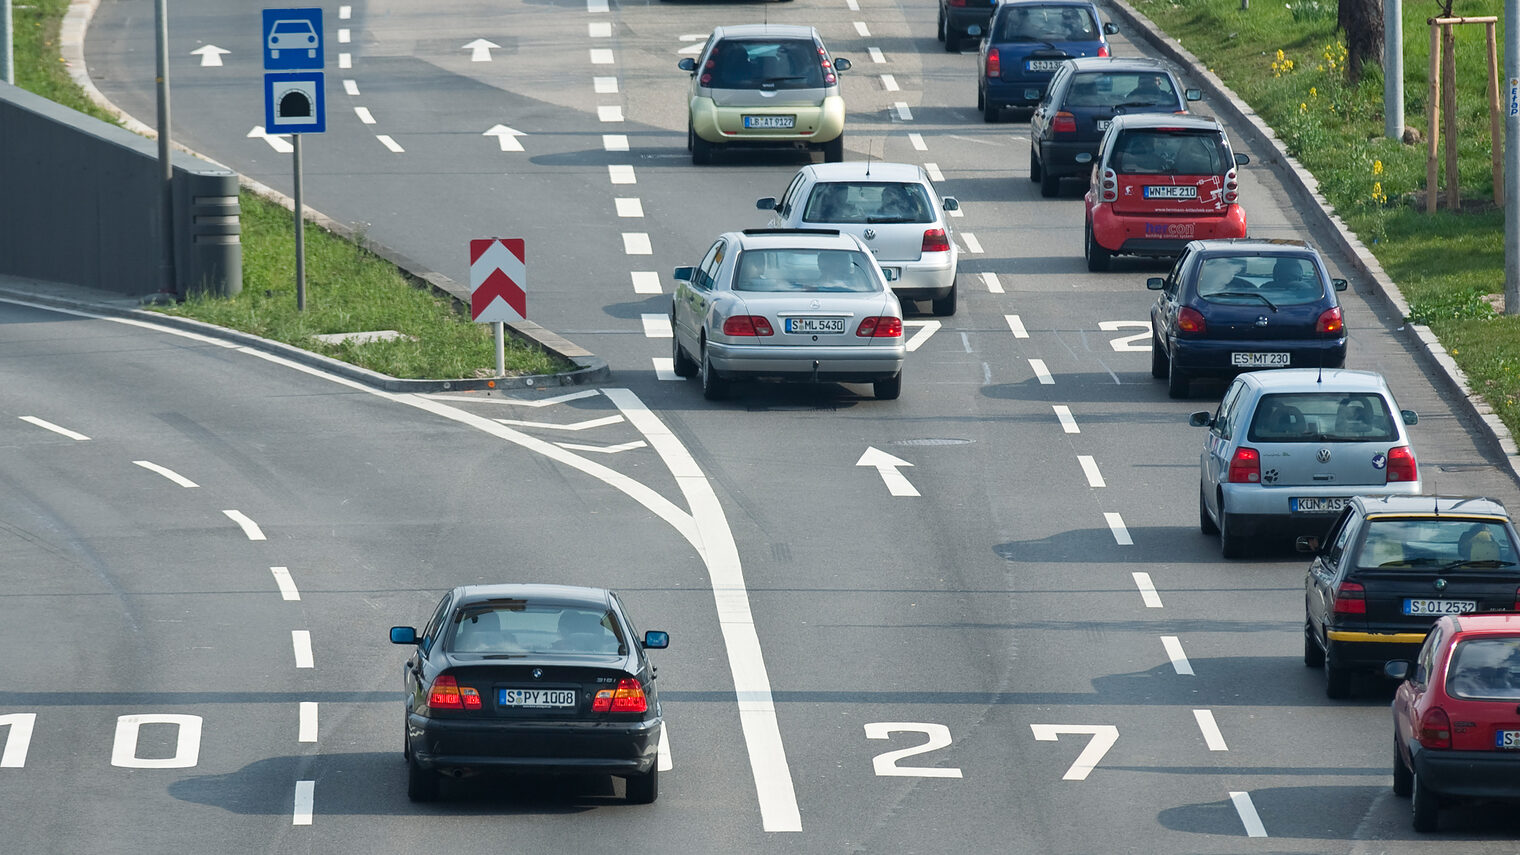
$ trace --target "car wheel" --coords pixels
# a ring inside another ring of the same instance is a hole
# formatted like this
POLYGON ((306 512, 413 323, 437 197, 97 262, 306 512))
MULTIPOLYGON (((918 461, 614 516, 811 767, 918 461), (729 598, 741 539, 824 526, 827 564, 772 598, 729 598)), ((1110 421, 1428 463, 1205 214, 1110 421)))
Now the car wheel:
POLYGON ((632 804, 650 804, 656 801, 658 794, 658 766, 651 768, 649 772, 643 775, 627 777, 626 782, 626 793, 627 801, 632 804))
POLYGON ((1164 346, 1160 343, 1159 339, 1153 332, 1151 348, 1151 373, 1153 378, 1164 379, 1168 377, 1169 369, 1169 358, 1164 346))
POLYGON ((937 30, 936 36, 938 41, 942 42, 946 41, 946 22, 943 8, 941 8, 938 15, 937 30))
POLYGON ((1030 160, 1029 177, 1032 182, 1037 182, 1041 181, 1042 175, 1042 166, 1038 157, 1037 148, 1031 144, 1030 160))
POLYGON ((1213 519, 1209 515, 1204 496, 1202 484, 1200 485, 1199 500, 1199 526, 1202 534, 1211 536, 1218 534, 1219 530, 1213 519))
POLYGON ((437 772, 423 768, 413 759, 408 761, 408 798, 414 802, 431 802, 438 798, 440 790, 440 777, 437 772))
POLYGON ((1091 222, 1086 225, 1086 239, 1084 245, 1088 269, 1093 272, 1104 272, 1109 270, 1112 254, 1107 250, 1097 243, 1091 227, 1091 222))
POLYGON ((985 105, 985 95, 979 87, 977 95, 976 109, 979 111, 983 110, 985 105))
POLYGON ((932 313, 937 316, 950 316, 955 314, 957 308, 958 292, 958 286, 953 278, 951 288, 948 294, 932 301, 932 313))
POLYGON ((1425 833, 1438 831, 1439 807, 1436 795, 1421 781, 1417 773, 1412 775, 1411 790, 1411 811, 1414 831, 1425 833))
POLYGON ((958 32, 947 22, 944 29, 944 48, 946 52, 958 52, 960 48, 960 43, 964 36, 958 32))
POLYGON ((693 132, 692 139, 692 160, 694 165, 709 165, 712 161, 714 145, 693 132))
POLYGON ((1232 524, 1231 516, 1226 510, 1222 500, 1219 505, 1218 518, 1218 527, 1223 558, 1232 559, 1237 559, 1245 556, 1245 540, 1235 532, 1236 525, 1232 524))
POLYGON ((729 382, 718 376, 716 370, 712 367, 710 355, 704 343, 700 368, 703 396, 708 400, 720 400, 727 394, 729 382))
POLYGON ((902 385, 902 370, 890 378, 873 382, 874 397, 878 400, 894 400, 899 399, 902 385))
POLYGON ((694 151, 694 141, 695 137, 694 128, 689 120, 688 127, 688 133, 686 146, 689 153, 694 151))
POLYGON ((1398 736, 1395 730, 1394 738, 1392 776, 1392 790, 1395 795, 1401 797, 1408 797, 1412 795, 1414 779, 1414 772, 1405 765, 1397 744, 1398 736))
POLYGON ((987 123, 995 123, 1000 119, 1001 106, 989 99, 983 99, 983 103, 982 107, 984 120, 987 123))
POLYGON ((1167 367, 1167 389, 1169 397, 1175 399, 1184 399, 1189 396, 1190 388, 1190 379, 1186 372, 1178 365, 1176 359, 1169 359, 1167 367))
POLYGON ((672 338, 673 342, 672 351, 673 372, 680 378, 689 378, 695 376, 699 370, 695 361, 691 359, 684 349, 680 344, 679 340, 673 333, 672 338))
POLYGON ((1059 176, 1047 170, 1042 170, 1040 185, 1041 196, 1047 198, 1058 197, 1060 188, 1060 180, 1059 176))
POLYGON ((1324 653, 1325 693, 1328 698, 1337 700, 1349 698, 1351 692, 1351 673, 1348 668, 1332 665, 1332 655, 1333 643, 1328 641, 1324 653))
POLYGON ((844 154, 843 131, 840 135, 833 140, 825 143, 824 148, 825 162, 830 163, 838 163, 844 161, 844 154))
POLYGON ((1315 668, 1324 667, 1325 657, 1324 651, 1317 642, 1313 632, 1312 624, 1306 619, 1304 629, 1304 640, 1303 661, 1306 667, 1315 668))

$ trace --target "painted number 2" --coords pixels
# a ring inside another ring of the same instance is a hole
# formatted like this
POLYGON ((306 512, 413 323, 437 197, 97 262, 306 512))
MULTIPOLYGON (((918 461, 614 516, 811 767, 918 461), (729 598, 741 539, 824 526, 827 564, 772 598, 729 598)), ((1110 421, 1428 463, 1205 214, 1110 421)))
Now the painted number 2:
POLYGON ((952 743, 949 728, 940 724, 904 722, 876 722, 863 725, 868 739, 889 739, 891 734, 901 732, 921 733, 927 736, 927 741, 919 745, 882 753, 873 759, 875 773, 880 776, 936 777, 941 778, 962 778, 961 769, 952 767, 904 767, 896 764, 901 759, 946 747, 952 743))
POLYGON ((1151 348, 1150 342, 1138 343, 1143 339, 1149 338, 1151 327, 1150 322, 1118 321, 1103 321, 1098 324, 1101 330, 1111 332, 1129 328, 1144 328, 1143 332, 1111 339, 1110 344, 1115 351, 1122 352, 1149 352, 1151 348))
POLYGON ((1039 741, 1057 741, 1062 734, 1091 734, 1091 740, 1063 776, 1063 780, 1085 780, 1094 768, 1116 742, 1118 737, 1117 727, 1110 725, 1096 725, 1088 726, 1066 725, 1031 724, 1034 738, 1039 741))

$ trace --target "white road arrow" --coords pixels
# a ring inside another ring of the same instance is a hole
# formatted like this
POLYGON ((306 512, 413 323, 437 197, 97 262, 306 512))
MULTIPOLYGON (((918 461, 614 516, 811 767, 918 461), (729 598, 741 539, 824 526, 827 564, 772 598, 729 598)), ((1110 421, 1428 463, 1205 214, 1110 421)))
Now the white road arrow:
POLYGON ((873 447, 869 447, 855 465, 876 468, 892 496, 900 496, 915 497, 920 495, 903 474, 898 471, 898 467, 912 467, 912 463, 902 460, 873 447))
POLYGON ((503 125, 497 124, 482 134, 497 137, 501 151, 513 151, 520 152, 525 150, 516 137, 525 135, 524 133, 503 125))
POLYGON ((282 153, 291 153, 295 150, 291 142, 279 135, 269 135, 263 126, 254 126, 251 131, 247 134, 247 138, 262 138, 277 152, 282 153))
POLYGON ((906 328, 918 327, 919 329, 906 343, 906 349, 910 352, 916 351, 920 347, 942 327, 941 322, 936 320, 919 321, 904 321, 902 325, 906 328))
POLYGON ((490 49, 499 49, 500 46, 487 40, 478 38, 462 47, 472 51, 471 61, 476 62, 488 62, 492 61, 492 57, 490 53, 490 49))
POLYGON ((201 67, 219 67, 224 66, 220 55, 230 53, 230 51, 214 45, 207 45, 190 52, 193 55, 201 55, 201 67))

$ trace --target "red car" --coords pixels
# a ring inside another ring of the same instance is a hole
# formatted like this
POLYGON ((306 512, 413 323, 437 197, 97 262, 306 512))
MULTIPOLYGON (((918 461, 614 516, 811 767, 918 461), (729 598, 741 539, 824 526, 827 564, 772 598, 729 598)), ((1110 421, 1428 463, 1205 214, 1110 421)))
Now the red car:
POLYGON ((1238 199, 1237 167, 1249 163, 1249 156, 1233 153, 1221 124, 1215 118, 1195 115, 1129 114, 1114 117, 1099 143, 1085 200, 1086 224, 1084 251, 1090 271, 1107 271, 1112 255, 1177 256, 1191 240, 1246 237, 1246 214, 1238 199))
POLYGON ((1388 662, 1385 671, 1391 678, 1403 680, 1392 703, 1394 727, 1393 789, 1396 795, 1411 796, 1413 827, 1418 832, 1436 831, 1440 806, 1462 799, 1520 799, 1520 614, 1466 614, 1442 616, 1428 635, 1417 660, 1388 662))

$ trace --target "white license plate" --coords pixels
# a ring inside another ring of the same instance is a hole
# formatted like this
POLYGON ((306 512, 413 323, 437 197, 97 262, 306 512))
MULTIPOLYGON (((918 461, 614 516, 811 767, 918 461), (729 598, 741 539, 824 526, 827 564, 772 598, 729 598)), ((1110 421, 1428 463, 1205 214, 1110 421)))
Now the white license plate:
POLYGON ((1057 59, 1026 60, 1026 69, 1030 71, 1045 72, 1052 72, 1056 71, 1064 60, 1057 59))
POLYGON ((567 708, 576 706, 576 694, 575 690, 551 689, 499 689, 498 705, 504 707, 529 708, 567 708))
POLYGON ((1476 611, 1477 602, 1468 600, 1404 599, 1402 612, 1407 615, 1435 615, 1464 614, 1476 611))
POLYGON ((754 129, 789 129, 795 126, 795 115, 769 116, 745 115, 743 119, 744 127, 754 129))
POLYGON ((1234 352, 1232 356, 1232 364, 1237 367, 1286 367, 1290 365, 1290 353, 1248 353, 1234 352))
POLYGON ((805 318, 786 318, 785 323, 785 331, 789 333, 808 334, 842 334, 845 330, 845 322, 843 318, 805 318))
POLYGON ((1503 749, 1520 749, 1520 730, 1502 730, 1496 732, 1495 737, 1496 748, 1503 749))
POLYGON ((886 280, 890 282, 898 280, 900 277, 900 268, 894 267, 883 267, 882 270, 886 280))
POLYGON ((1290 499, 1290 507, 1293 512, 1302 513, 1337 513, 1341 511, 1349 500, 1347 497, 1296 497, 1290 499))
POLYGON ((1196 185, 1146 185, 1143 189, 1143 196, 1148 199, 1193 199, 1197 197, 1198 189, 1196 185))
POLYGON ((1097 119, 1095 122, 1096 130, 1105 132, 1109 125, 1111 120, 1107 119, 1097 119))

